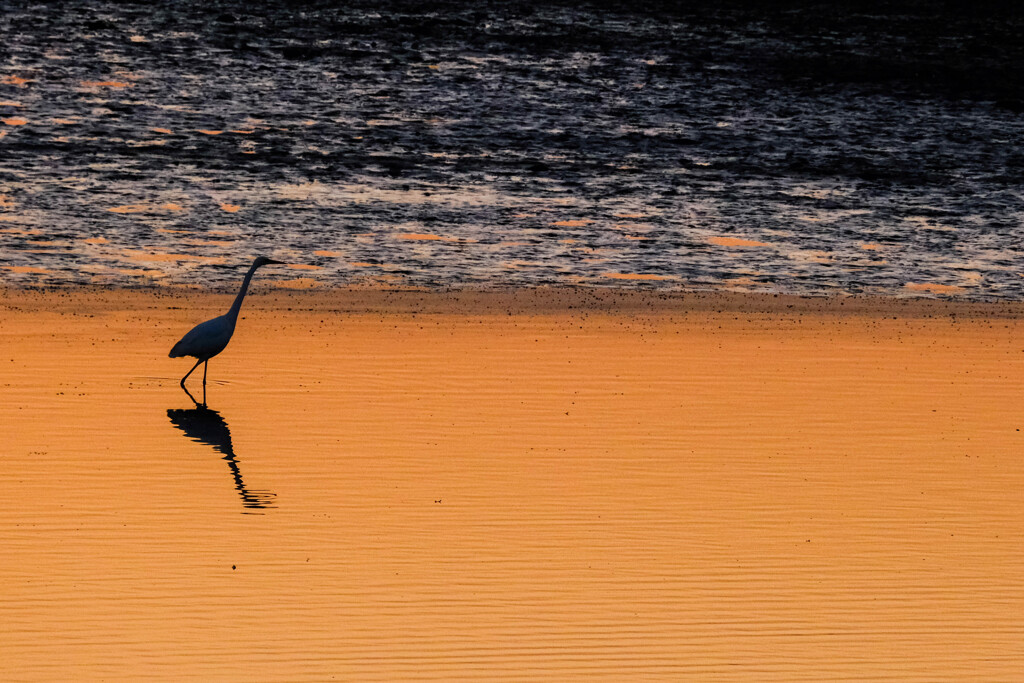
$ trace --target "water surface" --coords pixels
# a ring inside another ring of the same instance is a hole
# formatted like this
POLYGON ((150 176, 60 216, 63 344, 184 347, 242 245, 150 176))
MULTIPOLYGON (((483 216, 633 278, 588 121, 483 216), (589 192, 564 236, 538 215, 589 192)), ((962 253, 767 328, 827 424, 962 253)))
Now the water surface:
POLYGON ((211 363, 205 411, 176 386, 188 363, 164 357, 176 334, 206 311, 184 311, 160 299, 122 311, 92 309, 72 316, 55 296, 56 312, 5 310, 0 318, 0 422, 3 426, 0 520, 0 657, 11 680, 315 680, 648 679, 677 680, 1010 680, 1024 667, 1023 540, 1019 322, 814 315, 549 313, 537 315, 352 314, 249 307, 228 350, 211 363))
POLYGON ((1024 293, 1021 262, 1023 94, 1020 15, 951 12, 916 5, 871 13, 840 3, 785 12, 732 3, 728 7, 652 5, 624 10, 565 4, 426 5, 395 0, 332 8, 314 3, 275 8, 235 2, 0 4, 0 282, 26 284, 225 284, 259 251, 299 264, 291 287, 364 283, 425 287, 559 284, 926 295, 1019 299, 1024 293))

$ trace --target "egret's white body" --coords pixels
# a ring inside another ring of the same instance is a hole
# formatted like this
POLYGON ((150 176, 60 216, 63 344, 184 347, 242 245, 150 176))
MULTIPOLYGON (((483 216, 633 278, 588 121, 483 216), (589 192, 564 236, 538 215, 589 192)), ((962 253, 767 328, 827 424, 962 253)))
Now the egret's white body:
MULTIPOLYGON (((168 356, 172 358, 190 356, 198 359, 196 364, 181 380, 180 385, 185 389, 185 381, 200 363, 204 363, 224 350, 232 337, 236 325, 239 312, 251 280, 256 270, 263 265, 278 264, 282 262, 261 256, 256 258, 245 277, 238 293, 229 311, 225 314, 199 324, 182 337, 173 347, 168 356)), ((204 365, 203 385, 205 394, 206 374, 206 365, 204 365)))
POLYGON ((176 357, 191 356, 203 360, 207 360, 220 353, 227 345, 233 334, 237 318, 229 313, 209 320, 197 325, 182 338, 172 349, 168 357, 176 357))

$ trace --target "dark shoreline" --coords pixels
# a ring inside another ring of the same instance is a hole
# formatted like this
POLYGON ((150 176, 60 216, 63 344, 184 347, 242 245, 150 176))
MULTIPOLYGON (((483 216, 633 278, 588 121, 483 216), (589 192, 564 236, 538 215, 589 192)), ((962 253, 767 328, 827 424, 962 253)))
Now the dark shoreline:
MULTIPOLYGON (((656 291, 560 287, 424 290, 408 289, 330 288, 304 290, 274 289, 255 284, 246 300, 246 308, 281 311, 314 311, 357 314, 432 315, 443 314, 471 315, 598 314, 631 316, 704 314, 768 316, 786 320, 794 316, 830 316, 885 319, 1024 320, 1024 301, 973 302, 946 298, 848 296, 805 296, 765 293, 694 291, 656 291)), ((0 288, 0 313, 29 311, 82 314, 116 310, 141 310, 155 308, 190 308, 215 310, 229 304, 236 292, 227 290, 214 291, 188 288, 124 288, 75 287, 71 288, 0 288)))

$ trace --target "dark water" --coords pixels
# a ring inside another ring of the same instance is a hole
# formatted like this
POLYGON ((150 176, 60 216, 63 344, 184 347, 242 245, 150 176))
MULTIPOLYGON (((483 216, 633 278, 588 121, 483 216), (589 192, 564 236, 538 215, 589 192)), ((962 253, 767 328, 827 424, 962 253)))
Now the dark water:
POLYGON ((1020 245, 1024 178, 1021 19, 1012 9, 994 13, 908 4, 882 12, 870 3, 766 10, 743 4, 678 10, 669 4, 627 10, 565 4, 348 3, 343 9, 315 3, 273 7, 231 2, 0 4, 0 282, 23 284, 234 283, 240 265, 261 251, 308 267, 294 270, 294 286, 366 283, 424 286, 571 284, 749 288, 801 293, 955 294, 975 298, 1022 298, 1024 290, 1020 245))

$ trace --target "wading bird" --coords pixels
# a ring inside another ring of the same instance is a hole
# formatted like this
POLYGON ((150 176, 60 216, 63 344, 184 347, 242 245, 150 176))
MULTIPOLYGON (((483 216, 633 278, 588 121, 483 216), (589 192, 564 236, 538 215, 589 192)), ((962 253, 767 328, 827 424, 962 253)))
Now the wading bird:
POLYGON ((185 391, 185 381, 200 364, 204 363, 203 387, 205 404, 205 393, 207 366, 208 360, 223 351, 232 337, 243 300, 255 271, 263 265, 284 263, 260 255, 253 262, 230 309, 227 313, 197 325, 177 342, 169 353, 169 357, 174 358, 188 356, 197 357, 197 362, 193 367, 181 380, 180 385, 185 391))

